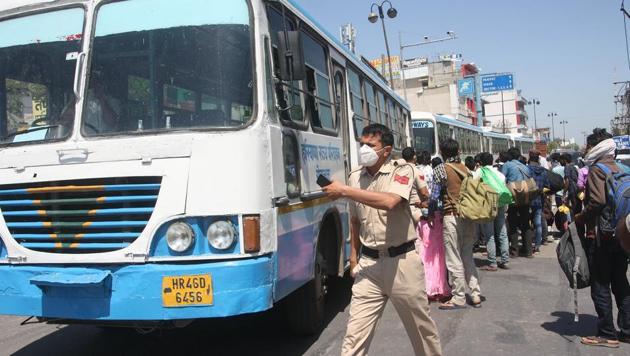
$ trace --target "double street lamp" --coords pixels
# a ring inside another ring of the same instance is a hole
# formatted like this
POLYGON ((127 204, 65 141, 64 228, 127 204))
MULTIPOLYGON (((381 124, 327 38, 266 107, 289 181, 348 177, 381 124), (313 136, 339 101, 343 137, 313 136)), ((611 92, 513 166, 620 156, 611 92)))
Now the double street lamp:
POLYGON ((540 101, 536 98, 534 98, 526 103, 529 105, 533 105, 534 115, 534 137, 536 137, 537 129, 536 107, 538 105, 540 105, 540 101))
POLYGON ((554 112, 551 112, 547 114, 547 117, 551 118, 552 124, 552 141, 555 140, 555 134, 554 117, 558 117, 558 114, 554 112))
POLYGON ((392 5, 390 1, 386 0, 378 4, 376 3, 372 3, 370 13, 367 19, 372 23, 376 23, 380 17, 381 20, 383 33, 384 37, 388 60, 386 61, 388 62, 390 85, 393 89, 393 77, 391 63, 391 59, 388 41, 384 19, 384 15, 383 8, 386 3, 389 7, 386 11, 388 18, 395 18, 397 15, 397 11, 392 5), (378 14, 374 12, 374 7, 376 6, 378 10, 378 14))

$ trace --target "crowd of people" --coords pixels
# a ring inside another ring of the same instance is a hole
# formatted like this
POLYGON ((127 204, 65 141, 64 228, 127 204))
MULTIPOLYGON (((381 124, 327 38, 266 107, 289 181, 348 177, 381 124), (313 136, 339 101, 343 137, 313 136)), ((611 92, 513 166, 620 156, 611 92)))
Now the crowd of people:
POLYGON ((605 184, 610 174, 598 167, 603 164, 614 173, 627 168, 614 162, 615 147, 611 136, 603 130, 596 130, 588 137, 585 155, 577 164, 570 154, 554 154, 547 159, 534 149, 525 156, 515 147, 501 153, 496 161, 491 153, 483 152, 473 157, 460 158, 459 143, 452 138, 440 141, 440 158, 432 158, 428 152, 415 152, 410 146, 402 151, 402 159, 392 159, 393 136, 388 128, 378 123, 363 128, 359 155, 361 168, 351 173, 348 186, 335 181, 322 189, 331 198, 348 198, 351 202, 351 239, 350 270, 354 281, 348 326, 342 349, 342 355, 363 355, 367 353, 376 326, 387 301, 391 299, 404 325, 416 355, 441 355, 441 347, 437 329, 428 309, 429 300, 439 301, 441 311, 481 306, 484 300, 473 255, 474 246, 481 240, 486 246, 487 263, 480 268, 491 273, 510 268, 510 259, 517 257, 533 258, 548 241, 549 226, 554 225, 563 233, 570 222, 575 223, 589 252, 589 265, 592 275, 591 293, 598 315, 598 334, 581 339, 587 345, 618 347, 619 341, 630 341, 630 287, 626 278, 627 255, 621 246, 630 246, 630 218, 624 217, 615 231, 601 232, 600 216, 608 207, 605 184), (470 179, 485 182, 498 197, 491 218, 476 221, 466 217, 460 206, 470 179), (617 301, 619 332, 613 327, 611 289, 617 301))

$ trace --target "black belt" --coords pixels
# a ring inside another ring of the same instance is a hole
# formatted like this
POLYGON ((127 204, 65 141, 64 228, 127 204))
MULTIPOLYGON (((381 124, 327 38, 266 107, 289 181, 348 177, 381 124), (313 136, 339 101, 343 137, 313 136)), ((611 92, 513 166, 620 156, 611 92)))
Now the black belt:
POLYGON ((408 252, 415 249, 415 241, 411 240, 398 246, 390 247, 385 251, 381 251, 367 247, 368 246, 362 246, 361 254, 374 259, 378 259, 383 256, 394 257, 408 252))

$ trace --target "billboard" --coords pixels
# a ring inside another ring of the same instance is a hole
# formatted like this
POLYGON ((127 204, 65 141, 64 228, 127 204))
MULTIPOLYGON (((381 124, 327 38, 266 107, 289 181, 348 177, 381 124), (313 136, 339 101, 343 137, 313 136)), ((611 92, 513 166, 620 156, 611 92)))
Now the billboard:
POLYGON ((512 74, 492 74, 490 75, 485 75, 481 76, 482 92, 491 92, 507 90, 512 90, 514 87, 512 74))
MULTIPOLYGON (((370 60, 370 64, 380 73, 389 80, 389 64, 386 57, 370 60)), ((394 80, 401 78, 400 69, 400 61, 398 56, 391 56, 390 60, 392 68, 392 75, 394 80)))

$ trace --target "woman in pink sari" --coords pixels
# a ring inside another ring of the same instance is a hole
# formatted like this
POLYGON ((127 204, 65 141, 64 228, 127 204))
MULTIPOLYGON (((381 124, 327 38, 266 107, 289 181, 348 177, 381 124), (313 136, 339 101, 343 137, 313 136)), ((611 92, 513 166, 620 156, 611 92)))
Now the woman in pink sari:
MULTIPOLYGON (((417 250, 423 261, 425 272, 426 291, 429 299, 434 300, 449 299, 451 294, 450 288, 448 284, 448 276, 445 263, 445 255, 444 244, 442 234, 442 220, 439 212, 435 212, 435 217, 432 223, 426 217, 427 210, 423 209, 424 213, 416 229, 418 238, 416 245, 417 250)), ((427 182, 430 195, 433 189, 442 189, 438 186, 433 186, 433 171, 431 165, 431 158, 429 153, 425 151, 418 155, 419 169, 425 181, 427 182)))

